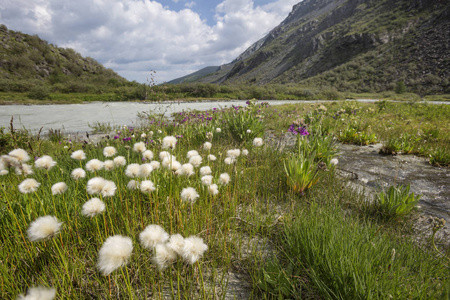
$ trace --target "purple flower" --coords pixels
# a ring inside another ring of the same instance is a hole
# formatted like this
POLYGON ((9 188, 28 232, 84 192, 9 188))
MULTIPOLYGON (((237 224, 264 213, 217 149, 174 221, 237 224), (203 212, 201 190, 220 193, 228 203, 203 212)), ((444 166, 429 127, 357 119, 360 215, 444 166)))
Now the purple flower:
POLYGON ((123 141, 130 141, 131 139, 131 137, 126 137, 128 138, 123 138, 123 141))
POLYGON ((113 139, 117 139, 121 138, 117 135, 113 137, 115 138, 113 139))

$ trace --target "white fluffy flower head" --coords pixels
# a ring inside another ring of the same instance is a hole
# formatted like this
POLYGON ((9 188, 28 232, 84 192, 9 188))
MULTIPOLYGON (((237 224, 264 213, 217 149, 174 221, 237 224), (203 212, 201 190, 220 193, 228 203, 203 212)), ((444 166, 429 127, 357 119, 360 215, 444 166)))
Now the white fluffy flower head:
POLYGON ((133 163, 128 165, 125 171, 126 176, 131 177, 129 178, 134 178, 139 176, 140 172, 140 165, 136 163, 133 163))
POLYGON ((111 146, 108 146, 103 149, 103 153, 105 157, 110 157, 114 156, 117 152, 116 148, 111 146))
POLYGON ((199 259, 203 256, 204 252, 208 249, 208 245, 204 244, 203 239, 195 236, 190 236, 184 240, 184 245, 182 253, 183 258, 188 262, 188 263, 193 264, 199 259))
POLYGON ((53 288, 48 288, 39 286, 37 287, 33 287, 29 288, 26 295, 21 294, 20 296, 19 294, 18 300, 53 300, 56 294, 56 290, 53 288))
POLYGON ((174 234, 170 236, 169 240, 166 245, 171 249, 177 253, 178 255, 182 256, 182 253, 184 245, 184 239, 182 235, 180 234, 174 234))
POLYGON ((133 150, 136 152, 142 153, 146 150, 146 146, 144 142, 137 142, 139 143, 135 143, 133 147, 133 150))
POLYGON ((125 157, 122 156, 118 156, 114 158, 113 161, 116 166, 124 166, 126 165, 126 161, 125 157))
POLYGON ((192 156, 199 155, 198 151, 194 150, 190 150, 191 151, 188 151, 186 156, 189 160, 192 156))
POLYGON ((95 172, 100 170, 104 168, 104 163, 101 161, 97 159, 92 159, 86 163, 86 170, 90 171, 91 172, 95 172))
POLYGON ((201 180, 202 184, 206 186, 208 186, 212 184, 213 176, 209 175, 206 175, 202 177, 201 180))
POLYGON ((165 244, 157 244, 155 247, 154 251, 154 255, 153 259, 154 263, 158 266, 158 269, 162 271, 175 261, 177 256, 176 257, 177 253, 170 248, 165 244))
POLYGON ((50 156, 46 155, 44 155, 36 160, 35 162, 35 166, 38 168, 49 170, 57 164, 50 156))
POLYGON ((210 175, 212 172, 211 168, 208 166, 203 166, 205 167, 201 167, 200 170, 200 174, 201 176, 210 175))
POLYGON ((155 191, 156 189, 152 181, 148 180, 145 180, 140 183, 140 187, 141 192, 145 193, 149 193, 155 191))
POLYGON ((162 143, 162 149, 175 149, 177 142, 177 141, 176 137, 172 136, 167 136, 163 138, 162 143))
POLYGON ((85 178, 86 174, 86 172, 81 168, 77 168, 75 169, 71 172, 71 176, 74 180, 78 180, 82 178, 85 178))
POLYGON ((101 191, 102 196, 105 197, 110 197, 114 196, 115 192, 117 188, 114 182, 109 180, 105 180, 105 183, 101 191))
POLYGON ((199 196, 199 195, 194 188, 190 187, 183 189, 180 196, 181 196, 182 201, 194 203, 199 196))
POLYGON ((144 178, 149 176, 153 170, 153 166, 152 168, 151 164, 141 164, 139 168, 139 177, 140 177, 144 178))
POLYGON ((84 216, 93 217, 103 212, 106 208, 104 202, 103 202, 98 198, 93 198, 83 204, 82 209, 82 213, 84 216))
POLYGON ((26 179, 20 183, 18 187, 20 192, 26 194, 36 192, 40 185, 41 184, 34 179, 32 178, 28 178, 30 179, 26 179))
POLYGON ((27 231, 28 237, 30 241, 35 242, 53 236, 59 232, 63 223, 58 221, 56 217, 48 215, 48 216, 39 217, 34 221, 30 224, 30 226, 27 231))
POLYGON ((202 161, 202 157, 199 155, 195 155, 193 156, 189 159, 189 163, 190 163, 195 167, 199 167, 201 165, 202 161))
POLYGON ((118 268, 127 264, 131 255, 133 248, 132 241, 129 237, 125 237, 120 235, 116 235, 107 238, 99 251, 99 258, 97 266, 104 276, 108 275, 118 268))
POLYGON ((205 142, 203 145, 203 149, 207 151, 208 151, 212 148, 212 144, 209 142, 205 142))
POLYGON ((253 144, 255 147, 259 147, 263 145, 263 139, 261 138, 256 138, 253 140, 253 144))
POLYGON ((90 194, 96 194, 101 193, 106 183, 106 181, 104 178, 100 177, 95 177, 91 179, 90 179, 87 184, 87 192, 90 194))
POLYGON ((51 186, 52 193, 53 195, 62 194, 66 192, 68 188, 67 184, 64 182, 59 182, 51 186))
POLYGON ((83 150, 78 150, 74 151, 71 155, 71 158, 77 160, 81 161, 82 160, 86 159, 86 156, 83 150))
POLYGON ((219 181, 222 185, 226 185, 230 182, 230 178, 229 174, 225 173, 221 173, 219 177, 219 181))
POLYGON ((169 234, 160 226, 155 224, 150 224, 152 225, 149 225, 140 233, 139 238, 140 242, 142 246, 150 250, 154 248, 157 244, 165 243, 169 238, 169 234))
POLYGON ((114 166, 114 161, 112 160, 106 160, 104 163, 104 169, 108 171, 109 171, 113 170, 115 165, 114 166))
POLYGON ((20 148, 16 149, 15 149, 9 152, 8 155, 12 157, 18 161, 19 163, 23 163, 27 162, 30 158, 27 152, 24 150, 20 148))
POLYGON ((219 192, 217 184, 212 184, 208 186, 208 192, 212 195, 217 195, 219 192))
POLYGON ((160 162, 156 161, 151 161, 150 164, 152 166, 153 170, 156 170, 160 168, 160 162))
POLYGON ((232 149, 227 151, 227 157, 231 157, 231 158, 235 159, 239 157, 241 153, 240 149, 232 149))
POLYGON ((150 161, 153 159, 153 155, 154 156, 152 151, 150 150, 146 150, 142 153, 143 159, 150 161))

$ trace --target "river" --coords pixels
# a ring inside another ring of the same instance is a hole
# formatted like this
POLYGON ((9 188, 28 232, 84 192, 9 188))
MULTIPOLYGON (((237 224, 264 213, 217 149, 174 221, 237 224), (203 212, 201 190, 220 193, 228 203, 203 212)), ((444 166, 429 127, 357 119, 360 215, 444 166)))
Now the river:
MULTIPOLYGON (((79 104, 32 105, 8 105, 0 106, 0 127, 8 128, 12 117, 14 118, 14 128, 24 128, 36 134, 42 126, 44 135, 50 129, 61 129, 66 133, 82 133, 92 131, 88 125, 98 122, 103 123, 109 123, 112 125, 124 125, 131 126, 136 125, 138 121, 137 114, 140 112, 150 112, 156 114, 163 114, 168 117, 172 113, 190 110, 200 110, 202 111, 222 107, 231 107, 231 105, 245 105, 245 101, 232 100, 234 101, 226 101, 178 102, 149 103, 137 102, 95 102, 79 104)), ((271 100, 269 105, 278 105, 286 103, 309 103, 317 101, 305 101, 291 100, 285 101, 271 100)))

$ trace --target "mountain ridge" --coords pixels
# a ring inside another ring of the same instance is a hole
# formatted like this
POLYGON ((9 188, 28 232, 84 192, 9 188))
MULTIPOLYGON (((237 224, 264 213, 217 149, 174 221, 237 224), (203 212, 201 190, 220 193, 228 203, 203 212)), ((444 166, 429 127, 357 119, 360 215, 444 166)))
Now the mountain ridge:
POLYGON ((450 23, 449 2, 437 0, 424 1, 386 0, 379 1, 369 0, 304 0, 294 6, 288 17, 261 39, 256 42, 230 63, 221 66, 217 71, 195 80, 196 82, 226 84, 250 84, 261 85, 274 83, 285 84, 289 83, 318 86, 326 86, 342 90, 352 90, 358 92, 393 90, 398 82, 404 83, 409 90, 423 94, 434 93, 449 93, 450 60, 449 55, 450 23))

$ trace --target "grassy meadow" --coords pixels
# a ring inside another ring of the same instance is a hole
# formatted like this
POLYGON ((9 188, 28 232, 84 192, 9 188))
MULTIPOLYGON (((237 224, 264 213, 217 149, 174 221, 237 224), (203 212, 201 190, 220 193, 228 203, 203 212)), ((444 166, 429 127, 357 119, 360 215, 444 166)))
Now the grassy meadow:
POLYGON ((0 253, 0 299, 9 299, 37 295, 58 299, 430 299, 446 299, 450 294, 450 250, 436 245, 434 235, 444 224, 434 218, 433 237, 428 243, 417 245, 411 226, 418 198, 407 191, 368 202, 363 193, 349 187, 335 172, 339 166, 336 142, 361 144, 383 143, 383 154, 415 154, 429 157, 430 164, 446 167, 450 166, 450 109, 448 105, 382 102, 367 104, 352 102, 333 102, 276 106, 249 100, 246 106, 200 112, 192 111, 176 114, 172 121, 150 114, 141 114, 142 127, 119 127, 94 144, 90 139, 72 140, 56 132, 45 139, 19 130, 2 128, 0 132, 0 183, 1 187, 0 218, 2 249, 0 253), (295 147, 287 148, 278 142, 288 135, 295 139, 295 147))

